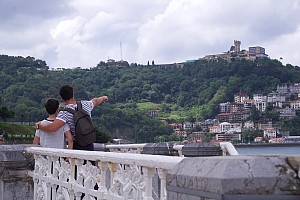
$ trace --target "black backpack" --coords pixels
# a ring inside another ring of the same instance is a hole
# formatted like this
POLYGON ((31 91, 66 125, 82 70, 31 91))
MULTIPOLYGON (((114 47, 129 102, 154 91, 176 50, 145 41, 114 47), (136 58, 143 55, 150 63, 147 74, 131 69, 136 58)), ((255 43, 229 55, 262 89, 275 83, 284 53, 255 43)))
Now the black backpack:
POLYGON ((80 101, 77 101, 77 108, 78 109, 74 110, 70 108, 63 109, 73 114, 73 120, 75 127, 75 139, 77 143, 81 146, 85 146, 92 143, 96 141, 96 135, 95 128, 93 124, 92 120, 90 116, 86 111, 82 109, 82 105, 80 101))

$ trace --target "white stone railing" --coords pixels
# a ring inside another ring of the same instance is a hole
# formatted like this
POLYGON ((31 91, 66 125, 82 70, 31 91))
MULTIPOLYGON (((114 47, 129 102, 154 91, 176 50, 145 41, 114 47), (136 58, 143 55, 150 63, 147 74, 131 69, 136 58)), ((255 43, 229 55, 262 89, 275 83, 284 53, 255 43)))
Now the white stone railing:
POLYGON ((231 142, 220 142, 220 146, 222 150, 223 156, 229 155, 232 156, 239 155, 239 154, 235 148, 232 144, 231 142))
POLYGON ((34 200, 41 199, 68 199, 77 200, 81 199, 84 193, 84 199, 116 199, 120 200, 131 199, 141 199, 152 200, 152 177, 157 173, 159 177, 160 185, 160 199, 167 199, 166 182, 166 173, 183 159, 183 157, 133 154, 129 153, 125 155, 122 153, 93 151, 85 151, 62 149, 57 149, 37 147, 30 147, 26 149, 29 154, 34 154, 35 162, 35 166, 34 170, 28 174, 33 178, 34 184, 34 200), (96 165, 92 165, 90 161, 94 161, 96 165), (64 159, 68 157, 69 163, 64 159))
POLYGON ((141 153, 143 148, 146 144, 147 143, 142 143, 144 144, 118 144, 114 145, 113 143, 113 145, 109 144, 111 145, 106 145, 106 149, 109 149, 110 152, 114 152, 129 153, 135 153, 139 154, 141 153))
MULTIPOLYGON (((140 154, 141 153, 143 148, 146 144, 122 144, 118 145, 118 144, 116 145, 106 145, 106 149, 109 149, 110 152, 132 153, 136 153, 140 154)), ((220 142, 220 147, 222 151, 222 155, 225 156, 239 155, 232 143, 228 142, 220 142)), ((177 151, 179 156, 181 157, 183 156, 182 151, 182 149, 184 145, 174 145, 173 148, 176 152, 177 151)))
POLYGON ((185 145, 174 145, 173 148, 175 150, 178 152, 178 156, 181 157, 183 157, 182 151, 182 147, 185 145))

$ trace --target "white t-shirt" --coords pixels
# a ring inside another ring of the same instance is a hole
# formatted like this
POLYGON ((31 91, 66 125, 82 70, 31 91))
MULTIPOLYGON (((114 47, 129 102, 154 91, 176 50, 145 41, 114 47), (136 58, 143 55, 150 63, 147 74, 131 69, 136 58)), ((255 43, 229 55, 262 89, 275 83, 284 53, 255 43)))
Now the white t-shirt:
MULTIPOLYGON (((64 133, 70 130, 70 129, 67 123, 65 125, 58 129, 57 131, 53 132, 46 132, 42 130, 38 129, 35 134, 37 136, 40 138, 40 144, 42 147, 53 148, 58 148, 63 149, 67 148, 66 145, 66 139, 64 133)), ((43 125, 46 125, 51 123, 54 121, 44 120, 40 123, 43 125)))

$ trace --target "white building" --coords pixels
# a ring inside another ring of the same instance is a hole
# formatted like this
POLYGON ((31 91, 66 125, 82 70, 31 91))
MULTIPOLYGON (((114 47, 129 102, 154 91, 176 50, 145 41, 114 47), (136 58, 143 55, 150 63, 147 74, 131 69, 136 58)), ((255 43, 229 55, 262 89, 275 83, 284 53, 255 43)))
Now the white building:
POLYGON ((276 128, 267 128, 265 129, 264 130, 264 137, 275 138, 276 138, 277 134, 277 132, 278 132, 276 128))
POLYGON ((254 122, 252 121, 246 121, 244 124, 244 128, 254 128, 254 122))
POLYGON ((273 92, 271 93, 269 93, 267 97, 267 101, 272 103, 275 102, 285 102, 286 100, 286 96, 282 94, 273 92))
POLYGON ((290 102, 290 106, 291 108, 296 110, 300 110, 300 100, 295 100, 297 101, 292 101, 290 102))
POLYGON ((237 103, 241 103, 245 100, 249 100, 249 96, 245 93, 241 91, 238 93, 234 94, 234 101, 237 103))
POLYGON ((234 139, 237 140, 241 140, 241 134, 216 134, 216 140, 229 141, 234 139))
POLYGON ((217 125, 209 127, 209 133, 221 133, 221 129, 220 126, 217 125))
POLYGON ((267 97, 266 95, 258 94, 254 94, 253 100, 254 98, 254 103, 257 109, 262 112, 266 110, 267 104, 267 97))
POLYGON ((262 94, 254 94, 253 99, 253 100, 258 102, 267 101, 267 96, 262 94))
POLYGON ((251 109, 254 103, 255 102, 251 99, 245 99, 244 101, 243 99, 243 103, 242 101, 244 109, 249 110, 251 109))
POLYGON ((229 102, 225 102, 227 103, 220 103, 219 106, 220 113, 230 113, 231 105, 231 103, 229 102))
POLYGON ((220 130, 220 132, 226 132, 224 133, 231 132, 241 132, 241 127, 242 129, 241 123, 233 123, 223 122, 219 124, 220 130))
POLYGON ((220 128, 221 128, 221 132, 226 132, 230 130, 231 126, 231 124, 227 122, 223 122, 219 124, 220 128))
POLYGON ((184 122, 183 127, 184 130, 188 130, 193 128, 193 123, 189 122, 184 122))
POLYGON ((280 110, 280 118, 292 118, 297 116, 296 113, 295 109, 294 109, 287 107, 280 110))

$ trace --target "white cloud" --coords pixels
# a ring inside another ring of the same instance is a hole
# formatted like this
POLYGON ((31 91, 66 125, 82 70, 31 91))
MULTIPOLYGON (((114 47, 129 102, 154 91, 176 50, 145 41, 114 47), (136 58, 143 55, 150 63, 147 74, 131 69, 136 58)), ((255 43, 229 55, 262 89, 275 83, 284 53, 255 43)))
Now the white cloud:
POLYGON ((197 1, 189 0, 173 0, 164 12, 140 27, 139 32, 139 57, 143 58, 147 56, 150 59, 156 59, 160 62, 168 62, 181 61, 185 59, 202 57, 207 54, 220 53, 223 51, 227 51, 232 44, 234 39, 242 40, 242 47, 246 48, 251 45, 261 45, 267 41, 272 41, 283 34, 293 33, 298 28, 299 8, 294 7, 293 2, 265 0, 261 1, 242 1, 230 0, 226 1, 208 0, 197 1))
POLYGON ((120 59, 120 41, 122 41, 123 59, 132 62, 146 64, 148 60, 157 63, 167 63, 178 62, 190 59, 196 59, 208 54, 220 53, 228 50, 235 40, 241 40, 243 49, 256 45, 263 46, 271 58, 283 57, 285 62, 300 66, 299 50, 300 28, 300 1, 264 0, 257 1, 235 0, 222 1, 218 0, 127 0, 120 1, 116 0, 89 0, 55 1, 48 5, 41 4, 36 0, 29 0, 37 6, 33 11, 28 0, 25 4, 19 3, 25 8, 17 7, 8 0, 4 0, 0 14, 0 18, 7 17, 7 21, 0 21, 0 38, 1 54, 32 56, 46 61, 50 67, 94 67, 100 60, 105 60, 109 57, 118 60, 120 59))

